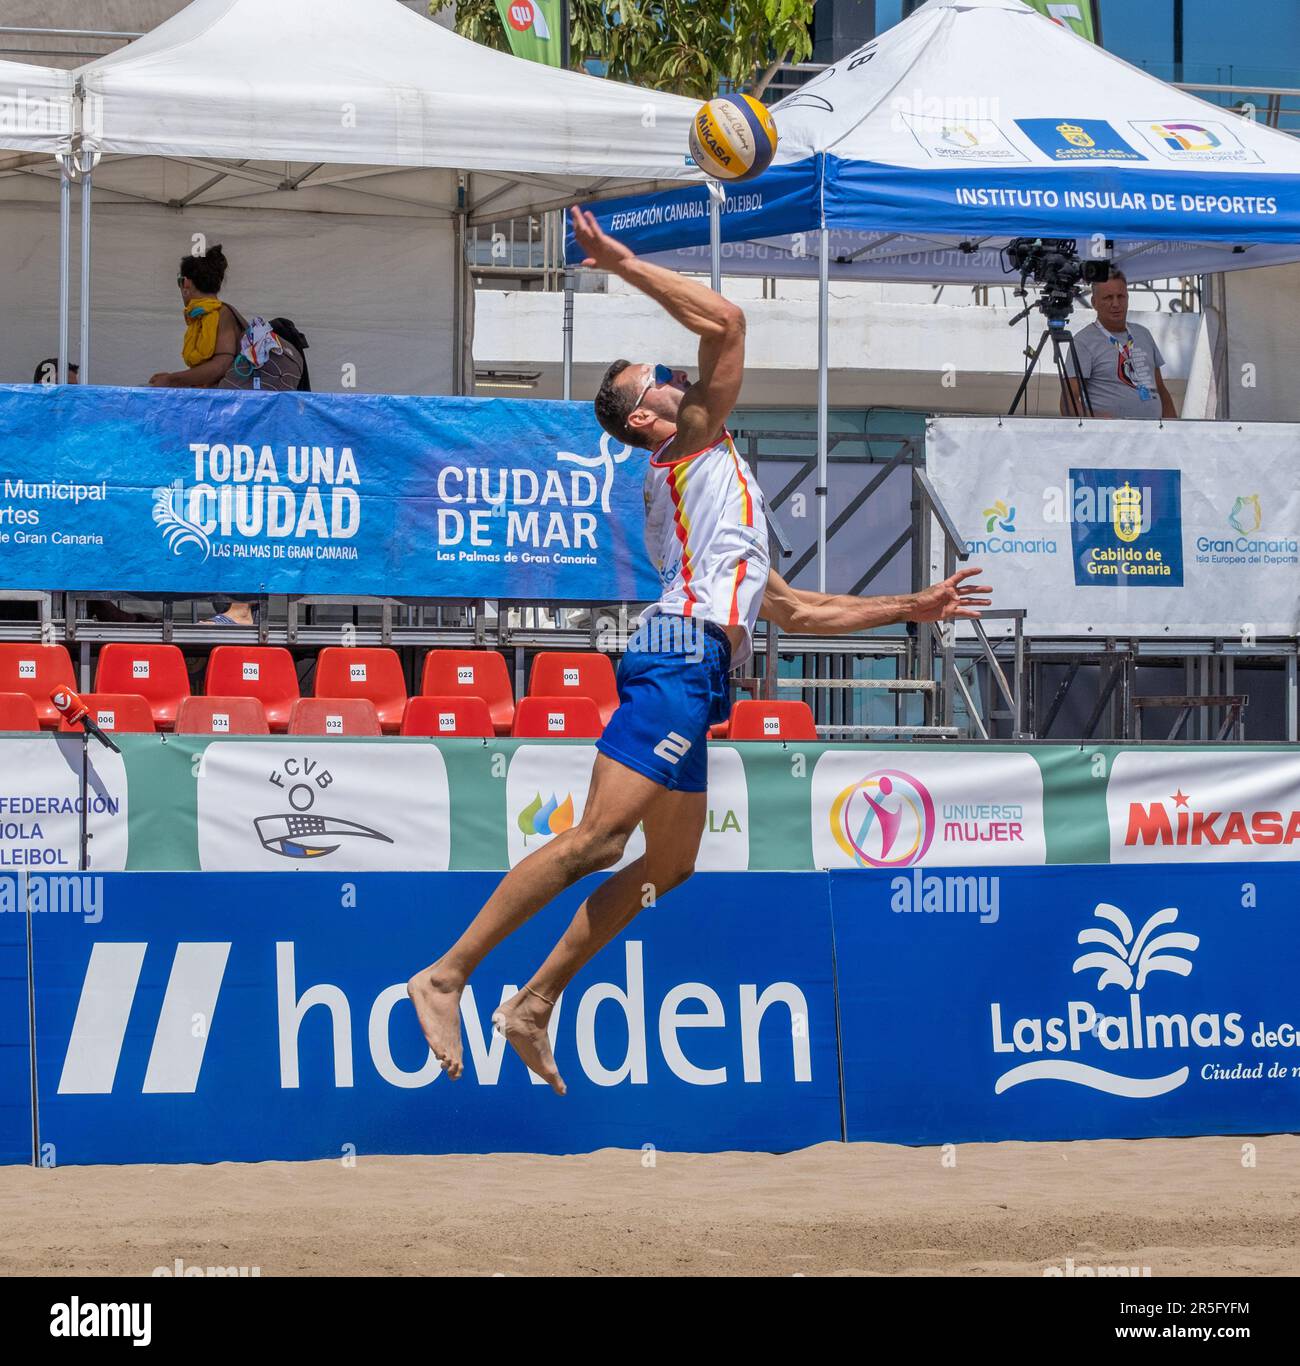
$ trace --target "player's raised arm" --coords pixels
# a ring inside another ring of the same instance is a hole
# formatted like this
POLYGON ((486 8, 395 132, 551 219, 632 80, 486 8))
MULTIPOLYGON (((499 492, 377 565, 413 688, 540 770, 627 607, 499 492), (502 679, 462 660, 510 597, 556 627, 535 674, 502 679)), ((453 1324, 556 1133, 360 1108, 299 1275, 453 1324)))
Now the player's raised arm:
POLYGON ((606 270, 629 282, 660 304, 674 319, 700 337, 698 381, 687 389, 677 415, 676 447, 692 451, 715 442, 737 400, 743 378, 745 323, 743 310, 700 282, 639 259, 631 250, 603 232, 593 215, 574 206, 571 211, 575 239, 588 256, 583 264, 606 270))

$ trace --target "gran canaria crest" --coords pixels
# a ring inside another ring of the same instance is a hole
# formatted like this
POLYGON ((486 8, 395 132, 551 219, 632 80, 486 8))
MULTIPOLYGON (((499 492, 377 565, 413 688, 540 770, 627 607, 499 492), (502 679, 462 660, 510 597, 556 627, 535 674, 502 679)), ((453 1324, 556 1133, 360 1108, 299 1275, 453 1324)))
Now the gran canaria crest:
POLYGON ((1112 520, 1115 533, 1120 540, 1129 543, 1137 540, 1141 533, 1143 521, 1143 496, 1141 488, 1133 488, 1127 480, 1122 488, 1114 492, 1112 499, 1112 520))

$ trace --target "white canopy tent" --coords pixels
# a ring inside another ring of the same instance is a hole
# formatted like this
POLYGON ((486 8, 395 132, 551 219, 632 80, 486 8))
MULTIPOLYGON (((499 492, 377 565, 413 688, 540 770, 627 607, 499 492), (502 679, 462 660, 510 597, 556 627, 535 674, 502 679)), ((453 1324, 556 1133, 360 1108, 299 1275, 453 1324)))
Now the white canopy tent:
POLYGON ((311 335, 313 316, 343 341, 390 326, 390 307, 417 292, 431 324, 426 336, 406 339, 447 358, 423 373, 424 387, 463 389, 471 300, 464 254, 465 231, 473 223, 537 214, 573 202, 701 178, 684 153, 693 101, 526 62, 472 43, 391 0, 198 0, 145 36, 71 73, 0 63, 0 109, 39 72, 42 83, 67 94, 70 124, 58 137, 10 136, 0 122, 0 146, 19 155, 0 158, 0 210, 18 226, 0 266, 20 318, 31 318, 40 271, 23 272, 39 243, 58 180, 66 212, 70 180, 81 180, 83 205, 82 378, 86 379, 89 344, 89 203, 93 179, 96 225, 109 227, 110 283, 95 275, 96 319, 115 331, 111 364, 137 348, 142 313, 153 329, 174 305, 144 304, 152 273, 169 287, 175 259, 203 242, 222 241, 233 261, 252 266, 240 283, 262 291, 256 312, 292 312, 311 335), (365 271, 366 256, 378 258, 380 280, 365 271), (274 308, 260 304, 272 288, 280 291, 274 308), (32 154, 64 152, 58 165, 32 154))
MULTIPOLYGON (((51 154, 66 162, 72 145, 76 107, 73 76, 66 70, 0 60, 0 150, 0 169, 50 165, 51 154)), ((60 321, 59 360, 61 382, 67 379, 69 280, 70 182, 65 172, 60 189, 59 317, 60 321)), ((0 294, 0 314, 12 325, 13 315, 7 289, 0 294)))

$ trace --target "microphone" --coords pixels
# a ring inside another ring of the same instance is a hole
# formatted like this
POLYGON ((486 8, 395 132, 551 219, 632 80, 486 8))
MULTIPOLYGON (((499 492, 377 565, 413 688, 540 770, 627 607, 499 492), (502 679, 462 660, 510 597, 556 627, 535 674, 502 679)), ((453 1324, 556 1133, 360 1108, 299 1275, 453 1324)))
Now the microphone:
POLYGON ((70 727, 80 726, 84 732, 92 735, 102 744, 115 753, 120 753, 120 749, 96 723, 89 714, 89 709, 83 698, 72 689, 66 686, 60 686, 51 691, 50 700, 66 724, 70 727))

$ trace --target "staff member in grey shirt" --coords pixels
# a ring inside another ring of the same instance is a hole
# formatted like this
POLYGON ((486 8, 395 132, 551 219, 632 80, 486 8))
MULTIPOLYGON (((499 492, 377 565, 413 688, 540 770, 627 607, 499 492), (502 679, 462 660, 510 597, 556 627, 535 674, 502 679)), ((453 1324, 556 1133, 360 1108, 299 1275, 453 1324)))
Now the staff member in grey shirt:
MULTIPOLYGON (((1173 399, 1165 385, 1161 372, 1164 360, 1148 328, 1128 322, 1128 289, 1126 276, 1113 268, 1108 281, 1094 285, 1090 296, 1098 320, 1075 334, 1075 345, 1094 416, 1105 418, 1172 419, 1178 416, 1173 399)), ((1082 409, 1077 379, 1069 378, 1077 411, 1082 409)), ((1063 396, 1061 406, 1061 415, 1071 415, 1063 396)))

